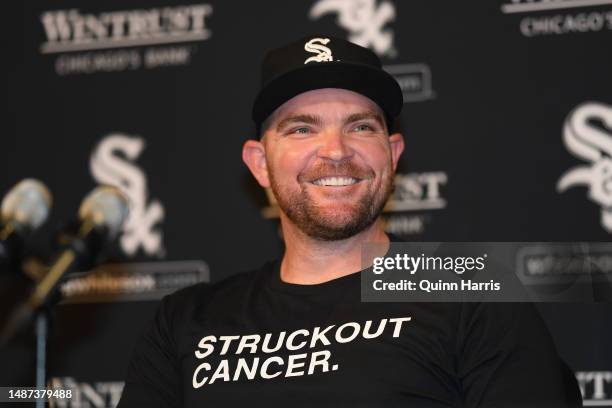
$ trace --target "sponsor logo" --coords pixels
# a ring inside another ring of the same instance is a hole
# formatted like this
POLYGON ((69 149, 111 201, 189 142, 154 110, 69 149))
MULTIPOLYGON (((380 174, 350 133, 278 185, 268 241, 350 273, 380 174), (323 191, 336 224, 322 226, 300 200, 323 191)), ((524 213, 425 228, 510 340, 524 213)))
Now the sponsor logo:
POLYGON ((190 63, 192 54, 197 51, 196 47, 183 45, 167 46, 171 44, 188 43, 192 44, 209 39, 212 35, 211 30, 207 28, 207 19, 212 13, 212 6, 208 4, 195 4, 190 5, 104 12, 95 14, 91 13, 83 13, 77 9, 46 11, 41 14, 40 19, 46 37, 40 48, 40 53, 58 55, 54 63, 57 75, 86 74, 100 72, 114 72, 144 68, 149 69, 165 66, 185 65, 190 63), (128 47, 132 49, 115 50, 128 47))
POLYGON ((49 399, 49 405, 52 408, 114 408, 118 405, 124 386, 124 382, 77 382, 73 377, 54 377, 49 380, 48 386, 50 389, 65 390, 69 389, 72 390, 72 398, 68 399, 49 399))
POLYGON ((583 372, 577 372, 576 377, 583 399, 583 405, 586 407, 594 406, 601 407, 612 407, 612 371, 587 371, 583 372))
POLYGON ((586 282, 590 285, 600 282, 606 284, 612 274, 612 243, 599 243, 578 242, 574 243, 555 243, 524 246, 517 251, 517 273, 522 283, 527 285, 548 284, 569 284, 586 282))
POLYGON ((561 193, 572 187, 584 185, 589 187, 588 198, 601 206, 601 225, 607 232, 612 233, 612 136, 608 130, 612 129, 612 107, 597 102, 588 102, 580 105, 569 114, 565 122, 563 132, 563 140, 568 150, 577 157, 589 162, 591 165, 577 166, 567 171, 562 175, 557 184, 557 191, 561 193), (606 127, 608 131, 603 131, 606 127))
POLYGON ((196 5, 154 8, 143 10, 131 10, 106 12, 98 14, 83 14, 78 9, 49 11, 44 12, 41 16, 41 22, 44 26, 47 41, 42 44, 40 48, 41 53, 56 53, 87 50, 102 49, 206 40, 211 36, 211 32, 206 27, 205 18, 212 13, 212 6, 207 4, 196 4, 196 5))
POLYGON ((399 235, 411 235, 424 233, 426 225, 432 218, 431 210, 440 210, 445 208, 447 203, 442 194, 442 187, 448 183, 448 175, 444 172, 421 172, 423 173, 395 174, 395 188, 383 211, 383 217, 386 232, 399 235))
POLYGON ((441 187, 447 183, 448 178, 445 172, 425 172, 423 173, 395 174, 395 189, 385 207, 385 212, 395 212, 425 210, 442 209, 446 207, 446 202, 441 193, 441 187))
POLYGON ((199 260, 187 261, 113 264, 103 265, 90 272, 72 274, 69 279, 59 287, 62 294, 62 303, 93 303, 127 301, 140 301, 159 300, 164 296, 184 287, 190 286, 202 282, 210 282, 210 274, 208 265, 203 261, 199 260))
POLYGON ((309 14, 310 19, 315 20, 328 13, 338 13, 337 24, 349 32, 348 40, 359 45, 373 49, 378 55, 393 57, 397 53, 393 45, 394 37, 393 30, 384 26, 389 22, 394 20, 396 15, 395 8, 392 2, 386 0, 379 3, 375 0, 319 0, 312 7, 309 14))
POLYGON ((98 183, 116 186, 122 190, 128 198, 130 203, 130 211, 120 241, 121 248, 129 256, 134 256, 140 248, 148 255, 154 255, 162 258, 165 254, 162 232, 156 226, 164 220, 164 206, 157 200, 153 200, 147 204, 148 196, 146 175, 134 162, 140 155, 145 146, 143 138, 118 133, 107 135, 98 145, 91 154, 90 169, 93 177, 98 183))
POLYGON ((612 11, 610 7, 604 8, 600 6, 612 6, 612 0, 513 0, 502 5, 500 10, 505 14, 518 14, 522 16, 519 22, 519 32, 526 37, 533 37, 551 35, 575 34, 608 30, 612 29, 612 11), (591 8, 585 12, 583 8, 591 8), (560 10, 573 10, 563 12, 560 10), (592 8, 597 6, 597 10, 592 8))
MULTIPOLYGON (((394 182, 394 190, 383 210, 383 218, 385 222, 385 228, 387 232, 403 235, 417 234, 424 232, 425 224, 430 220, 429 215, 421 212, 444 209, 447 203, 442 194, 442 187, 447 184, 448 178, 446 172, 424 172, 422 173, 396 174, 394 182)), ((279 217, 279 209, 277 201, 270 189, 266 189, 269 205, 262 210, 262 217, 270 219, 279 217)))
POLYGON ((398 64, 396 65, 387 65, 383 67, 387 72, 394 76, 402 91, 404 103, 411 102, 417 102, 435 98, 435 93, 432 87, 432 77, 430 67, 426 64, 398 64))
POLYGON ((308 52, 317 54, 306 59, 304 64, 311 62, 322 62, 333 61, 331 49, 325 46, 330 40, 327 38, 313 38, 305 44, 304 49, 308 52))

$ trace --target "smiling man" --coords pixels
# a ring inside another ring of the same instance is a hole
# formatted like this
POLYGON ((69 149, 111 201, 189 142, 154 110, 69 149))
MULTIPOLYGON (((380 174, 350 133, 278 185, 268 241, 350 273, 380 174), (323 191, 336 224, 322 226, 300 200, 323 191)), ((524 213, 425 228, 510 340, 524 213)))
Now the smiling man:
POLYGON ((403 149, 403 141, 400 134, 389 135, 379 107, 368 98, 350 90, 327 88, 305 92, 292 98, 276 110, 270 118, 262 143, 251 141, 246 144, 244 150, 244 160, 263 187, 271 187, 280 206, 284 224, 291 233, 304 233, 313 238, 328 241, 337 241, 350 238, 370 227, 377 219, 392 188, 394 171, 400 154, 403 149))
MULTIPOLYGON (((281 266, 281 273, 284 281, 298 283, 319 283, 360 270, 361 261, 361 246, 363 242, 386 242, 388 238, 383 230, 379 216, 392 189, 394 172, 404 146, 401 134, 389 135, 384 113, 371 99, 354 91, 335 88, 324 88, 305 92, 291 98, 275 110, 267 120, 261 141, 250 140, 244 145, 243 158, 262 187, 271 188, 279 205, 282 229, 287 251, 281 266), (318 256, 295 256, 310 253, 318 256), (345 256, 337 257, 340 250, 345 256)), ((312 75, 324 75, 313 71, 312 75)))
POLYGON ((296 406, 514 407, 569 407, 566 388, 555 346, 535 310, 527 305, 416 303, 361 303, 360 275, 362 245, 367 242, 390 243, 379 216, 392 188, 395 169, 405 144, 401 135, 390 130, 402 106, 402 94, 396 81, 381 68, 380 61, 371 51, 338 38, 311 36, 270 52, 263 62, 262 86, 252 109, 260 137, 244 143, 243 160, 262 187, 271 188, 280 208, 280 220, 286 248, 283 258, 211 286, 196 285, 164 298, 155 320, 136 347, 119 407, 296 406))

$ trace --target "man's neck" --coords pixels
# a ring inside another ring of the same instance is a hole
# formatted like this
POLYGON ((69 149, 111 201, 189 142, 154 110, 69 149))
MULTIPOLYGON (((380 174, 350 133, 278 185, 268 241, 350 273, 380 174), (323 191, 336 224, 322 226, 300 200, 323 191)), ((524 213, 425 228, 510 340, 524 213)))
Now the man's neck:
POLYGON ((362 254, 363 244, 372 242, 389 244, 389 237, 385 234, 381 220, 379 219, 365 230, 347 239, 338 241, 323 241, 314 239, 305 234, 290 222, 282 222, 283 233, 286 249, 281 265, 281 279, 287 283, 304 284, 316 284, 321 283, 360 271, 362 267, 362 254))

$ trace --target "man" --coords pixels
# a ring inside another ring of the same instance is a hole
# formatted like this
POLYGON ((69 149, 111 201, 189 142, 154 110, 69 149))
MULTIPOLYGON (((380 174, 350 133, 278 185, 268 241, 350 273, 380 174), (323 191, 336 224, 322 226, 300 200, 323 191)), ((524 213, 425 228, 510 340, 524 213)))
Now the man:
POLYGON ((272 189, 280 208, 280 219, 286 250, 283 259, 211 286, 197 285, 168 296, 162 302, 156 320, 135 349, 120 406, 164 407, 247 406, 337 406, 476 407, 566 407, 560 362, 549 335, 534 310, 526 305, 415 303, 360 303, 361 249, 365 242, 389 243, 379 216, 392 188, 394 173, 404 146, 402 135, 391 131, 393 121, 402 108, 402 94, 396 81, 381 69, 380 60, 369 50, 333 37, 309 37, 270 52, 263 63, 262 88, 254 103, 253 116, 262 138, 245 142, 242 158, 261 186, 272 189))

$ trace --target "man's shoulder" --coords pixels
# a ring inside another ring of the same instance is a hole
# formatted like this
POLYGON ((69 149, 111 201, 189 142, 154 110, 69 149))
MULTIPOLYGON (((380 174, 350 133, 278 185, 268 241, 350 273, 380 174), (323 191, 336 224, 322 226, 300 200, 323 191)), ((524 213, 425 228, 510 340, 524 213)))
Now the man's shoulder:
POLYGON ((266 280, 274 265, 274 261, 268 261, 258 268, 244 271, 237 273, 215 283, 202 282, 182 288, 166 296, 163 300, 169 307, 183 309, 190 306, 202 305, 220 299, 226 302, 244 297, 245 293, 260 285, 264 285, 266 280))

